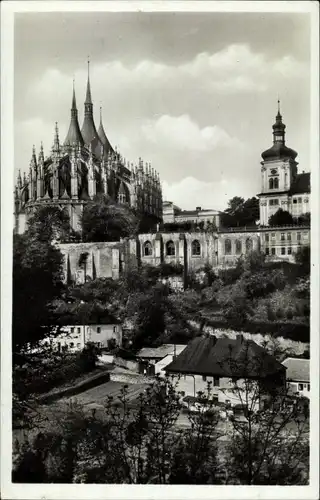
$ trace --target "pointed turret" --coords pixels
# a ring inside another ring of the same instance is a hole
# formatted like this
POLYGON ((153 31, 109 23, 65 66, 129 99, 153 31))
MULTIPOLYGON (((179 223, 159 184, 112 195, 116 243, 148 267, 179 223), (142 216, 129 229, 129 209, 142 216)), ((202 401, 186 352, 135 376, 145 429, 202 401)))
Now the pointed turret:
POLYGON ((84 120, 81 132, 85 146, 89 146, 91 144, 93 152, 98 159, 101 155, 101 145, 102 143, 100 139, 94 123, 93 114, 93 106, 91 97, 90 74, 89 67, 90 69, 90 62, 88 59, 88 71, 87 84, 86 99, 84 104, 85 108, 84 120))
POLYGON ((58 124, 59 123, 55 122, 55 132, 53 145, 52 150, 54 152, 59 153, 60 149, 59 132, 58 128, 58 124))
POLYGON ((99 126, 98 131, 99 138, 104 147, 104 154, 107 154, 109 150, 110 151, 113 151, 113 149, 105 133, 105 131, 102 122, 102 109, 100 106, 100 122, 99 126))
POLYGON ((73 93, 72 97, 71 118, 69 128, 65 141, 64 140, 64 145, 72 146, 73 144, 77 144, 84 145, 84 141, 80 129, 78 119, 78 109, 77 111, 75 92, 74 79, 73 82, 73 93))

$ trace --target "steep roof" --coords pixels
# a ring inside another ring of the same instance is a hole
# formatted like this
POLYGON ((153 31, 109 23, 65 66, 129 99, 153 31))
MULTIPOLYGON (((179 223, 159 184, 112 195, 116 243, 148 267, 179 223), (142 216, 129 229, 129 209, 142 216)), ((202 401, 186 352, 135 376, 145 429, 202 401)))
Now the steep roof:
POLYGON ((290 194, 310 193, 310 172, 306 172, 308 173, 303 173, 297 174, 297 175, 290 189, 290 194))
POLYGON ((109 151, 113 152, 113 149, 105 133, 105 131, 102 122, 101 107, 100 110, 100 122, 98 130, 98 135, 100 140, 104 147, 104 155, 108 154, 109 151))
POLYGON ((191 341, 183 351, 176 358, 173 362, 166 367, 166 371, 175 373, 179 373, 231 377, 262 378, 285 371, 284 366, 280 363, 264 349, 251 340, 245 340, 239 335, 237 339, 221 338, 217 339, 213 336, 209 337, 197 337, 191 341))
POLYGON ((303 382, 310 382, 310 360, 301 358, 288 358, 281 363, 287 368, 286 375, 287 380, 303 382))
POLYGON ((83 145, 84 141, 80 130, 78 119, 78 113, 76 104, 75 89, 73 86, 72 106, 71 109, 71 118, 68 132, 66 138, 64 142, 64 145, 68 145, 79 144, 83 145))

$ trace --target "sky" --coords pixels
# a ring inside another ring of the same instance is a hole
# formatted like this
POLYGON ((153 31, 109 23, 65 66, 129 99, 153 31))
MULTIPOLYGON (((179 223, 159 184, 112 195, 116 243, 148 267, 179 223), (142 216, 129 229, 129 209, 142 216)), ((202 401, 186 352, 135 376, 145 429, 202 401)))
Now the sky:
POLYGON ((297 151, 300 171, 310 171, 309 147, 310 137, 310 31, 308 14, 286 13, 110 13, 106 12, 80 13, 15 13, 15 125, 15 171, 28 171, 33 143, 38 151, 42 140, 46 157, 50 155, 55 121, 59 126, 60 140, 64 141, 69 126, 73 77, 75 85, 80 127, 82 126, 87 72, 87 58, 90 57, 90 76, 96 126, 99 126, 99 109, 101 105, 105 131, 111 143, 130 162, 136 163, 140 157, 159 172, 162 183, 164 200, 172 201, 185 210, 197 207, 225 210, 229 199, 237 195, 248 199, 261 191, 260 170, 261 153, 272 145, 272 128, 277 110, 278 96, 286 129, 287 145, 297 151))

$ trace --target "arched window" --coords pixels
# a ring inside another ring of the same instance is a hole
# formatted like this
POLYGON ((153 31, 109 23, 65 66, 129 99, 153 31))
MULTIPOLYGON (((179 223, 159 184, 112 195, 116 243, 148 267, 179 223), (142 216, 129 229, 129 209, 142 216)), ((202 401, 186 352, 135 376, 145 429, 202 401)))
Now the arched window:
POLYGON ((240 240, 236 240, 235 244, 236 250, 236 254, 238 255, 242 253, 242 242, 240 240))
POLYGON ((152 254, 152 246, 150 242, 148 241, 146 242, 145 243, 143 248, 144 250, 144 256, 151 256, 152 254))
POLYGON ((278 178, 275 178, 274 181, 274 189, 278 189, 279 187, 279 182, 278 178))
POLYGON ((174 241, 168 241, 166 244, 166 254, 169 256, 174 256, 175 254, 175 246, 173 242, 174 241))
POLYGON ((231 241, 230 239, 226 239, 225 242, 225 255, 230 255, 231 253, 231 241))
POLYGON ((252 250, 253 244, 251 239, 249 237, 246 241, 246 252, 248 253, 252 250))
POLYGON ((198 240, 194 240, 192 243, 192 255, 195 256, 200 256, 201 252, 201 248, 200 243, 198 240))
POLYGON ((269 181, 269 189, 273 189, 274 187, 274 182, 273 178, 270 178, 269 181))

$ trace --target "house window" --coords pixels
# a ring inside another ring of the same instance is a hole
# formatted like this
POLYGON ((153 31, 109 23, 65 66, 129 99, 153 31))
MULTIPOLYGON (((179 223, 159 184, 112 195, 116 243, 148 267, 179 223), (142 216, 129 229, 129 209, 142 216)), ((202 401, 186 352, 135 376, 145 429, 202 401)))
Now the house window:
POLYGON ((271 248, 271 254, 274 255, 276 254, 275 250, 277 250, 275 248, 271 248))
POLYGON ((219 377, 214 377, 213 379, 213 383, 214 387, 219 387, 220 383, 220 381, 219 377))
POLYGON ((72 348, 74 347, 74 343, 72 342, 70 342, 69 347, 72 348))
POLYGON ((226 239, 225 242, 225 255, 230 255, 231 253, 231 241, 230 239, 226 239))
POLYGON ((77 348, 80 349, 81 347, 81 343, 77 343, 77 348))
POLYGON ((174 241, 168 241, 166 244, 166 252, 168 256, 174 256, 175 254, 175 246, 173 242, 174 241))
POLYGON ((293 204, 297 204, 297 199, 293 199, 293 204))
POLYGON ((81 333, 81 329, 79 326, 77 329, 77 333, 81 333))
POLYGON ((304 232, 303 235, 303 239, 308 239, 308 232, 304 232))
POLYGON ((265 241, 268 242, 269 242, 269 234, 265 234, 265 241))
POLYGON ((144 256, 152 256, 152 246, 150 242, 148 241, 146 242, 145 243, 143 248, 144 250, 144 256))
POLYGON ((270 253, 270 249, 268 248, 264 249, 266 250, 266 255, 269 255, 270 253))
POLYGON ((275 233, 271 233, 271 239, 274 240, 275 238, 275 233))
POLYGON ((310 389, 310 384, 308 384, 307 386, 307 390, 309 393, 310 389))
POLYGON ((297 240, 300 241, 301 241, 301 234, 299 231, 297 234, 297 240))
POLYGON ((274 187, 274 182, 273 178, 270 178, 269 181, 269 189, 273 189, 274 187))
POLYGON ((286 251, 285 247, 281 247, 281 255, 285 255, 286 252, 285 249, 286 251))
POLYGON ((207 377, 203 375, 202 378, 202 379, 205 383, 207 379, 207 377))
POLYGON ((71 333, 74 333, 74 327, 71 327, 71 333))
POLYGON ((101 327, 97 327, 97 333, 100 334, 101 332, 101 327))
POLYGON ((290 247, 288 247, 287 252, 288 255, 291 255, 292 253, 292 248, 290 247))
POLYGON ((236 240, 235 245, 236 249, 236 253, 237 255, 241 254, 242 250, 242 244, 240 240, 236 240))
POLYGON ((298 389, 299 391, 303 391, 303 384, 299 383, 298 385, 298 389))
POLYGON ((117 329, 117 327, 115 326, 113 326, 113 333, 116 333, 117 329))
POLYGON ((200 256, 201 252, 201 248, 200 244, 198 240, 194 240, 192 243, 192 255, 195 256, 200 256))
POLYGON ((298 203, 302 203, 302 199, 300 196, 298 199, 298 203))
POLYGON ((287 233, 287 240, 290 241, 291 241, 291 233, 287 233))
POLYGON ((281 233, 281 241, 284 241, 285 239, 285 234, 283 233, 281 233))
POLYGON ((279 183, 278 178, 275 178, 274 181, 274 189, 278 189, 279 185, 279 183))

